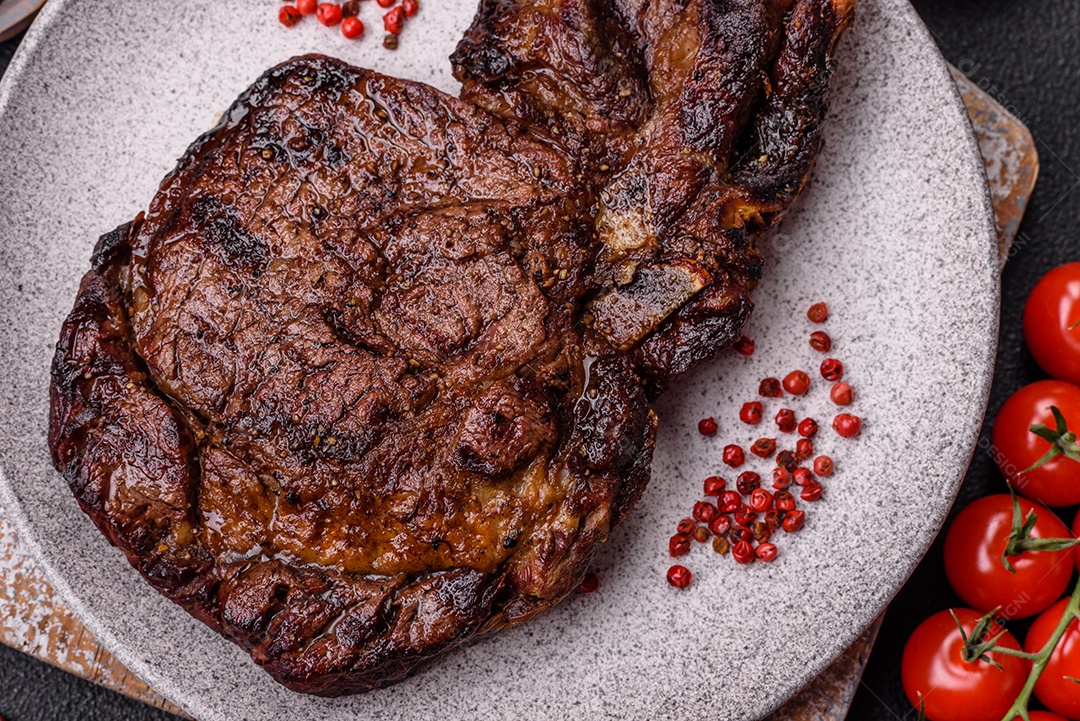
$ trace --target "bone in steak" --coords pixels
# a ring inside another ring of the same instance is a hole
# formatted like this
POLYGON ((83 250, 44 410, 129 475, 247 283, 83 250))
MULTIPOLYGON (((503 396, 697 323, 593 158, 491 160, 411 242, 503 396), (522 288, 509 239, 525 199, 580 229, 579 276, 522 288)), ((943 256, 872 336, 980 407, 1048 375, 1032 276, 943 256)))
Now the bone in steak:
POLYGON ((486 0, 453 58, 462 98, 313 55, 271 69, 237 101, 219 127, 196 141, 162 185, 146 214, 101 238, 59 341, 53 371, 50 441, 53 457, 85 512, 156 589, 244 648, 277 680, 298 691, 330 696, 358 692, 402 679, 422 661, 475 635, 523 622, 557 602, 579 583, 595 550, 638 499, 648 479, 656 422, 649 400, 676 376, 737 339, 762 268, 756 240, 797 196, 819 149, 834 45, 851 18, 851 0, 486 0))

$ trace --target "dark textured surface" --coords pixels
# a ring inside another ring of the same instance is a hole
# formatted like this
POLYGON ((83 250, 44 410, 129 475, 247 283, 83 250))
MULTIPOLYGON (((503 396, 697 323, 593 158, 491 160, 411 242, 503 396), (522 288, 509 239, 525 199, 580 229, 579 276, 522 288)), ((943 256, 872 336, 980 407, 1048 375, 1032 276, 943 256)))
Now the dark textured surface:
MULTIPOLYGON (((1000 342, 996 372, 981 443, 984 449, 989 442, 990 421, 1009 395, 1027 383, 1044 377, 1024 346, 1021 322, 1024 300, 1040 276, 1058 264, 1080 258, 1080 235, 1075 224, 1080 212, 1080 108, 1076 93, 1080 70, 1080 5, 1054 0, 917 0, 914 4, 937 39, 946 58, 1028 125, 1035 139, 1041 162, 1040 175, 1013 253, 1004 271, 1000 342)), ((914 718, 899 681, 901 652, 906 639, 919 622, 933 613, 960 603, 946 581, 942 556, 941 537, 890 608, 848 720, 857 721, 914 718)), ((977 450, 953 513, 982 494, 1005 492, 1003 479, 985 450, 977 450)), ((1072 509, 1061 511, 1062 519, 1072 520, 1072 509)), ((1022 623, 1012 629, 1020 635, 1027 630, 1022 623)))
POLYGON ((176 720, 176 717, 114 693, 29 657, 0 644, 0 713, 9 721, 109 721, 115 720, 136 721, 176 720))
MULTIPOLYGON (((1080 55, 1076 55, 1080 26, 1080 7, 1055 0, 971 0, 944 2, 924 0, 916 4, 942 44, 946 57, 972 75, 1029 124, 1038 142, 1044 168, 1022 232, 1021 245, 1005 273, 1001 351, 990 411, 994 411, 1015 388, 1041 376, 1023 347, 1019 320, 1025 295, 1045 270, 1080 255, 1080 240, 1071 222, 1080 208, 1080 188, 1069 194, 1080 173, 1080 111, 1074 90, 1080 77, 1080 55)), ((0 711, 13 721, 34 721, 40 719, 155 719, 172 717, 141 706, 6 649, 0 648, 0 711)), ((957 602, 944 580, 939 547, 935 548, 893 606, 850 718, 857 721, 902 718, 909 713, 898 682, 899 654, 906 636, 923 617, 957 602)), ((1004 488, 988 457, 978 453, 961 497, 961 503, 987 492, 1004 488)), ((0 60, 6 61, 15 44, 0 45, 0 60)))

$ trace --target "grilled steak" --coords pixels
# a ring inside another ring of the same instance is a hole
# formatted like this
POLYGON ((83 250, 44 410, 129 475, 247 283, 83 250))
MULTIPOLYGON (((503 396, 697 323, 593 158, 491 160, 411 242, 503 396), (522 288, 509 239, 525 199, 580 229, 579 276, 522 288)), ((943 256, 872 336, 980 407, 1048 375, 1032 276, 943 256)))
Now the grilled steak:
POLYGON ((155 588, 246 649, 275 679, 298 691, 326 695, 354 693, 399 680, 422 661, 479 633, 517 624, 559 601, 579 583, 597 546, 630 509, 647 484, 656 420, 648 401, 674 377, 734 341, 747 316, 762 263, 755 242, 798 194, 820 145, 832 48, 851 17, 850 0, 486 0, 453 59, 462 98, 313 55, 272 68, 236 102, 219 127, 197 140, 162 184, 147 213, 101 238, 60 337, 53 369, 50 446, 81 507, 155 588))

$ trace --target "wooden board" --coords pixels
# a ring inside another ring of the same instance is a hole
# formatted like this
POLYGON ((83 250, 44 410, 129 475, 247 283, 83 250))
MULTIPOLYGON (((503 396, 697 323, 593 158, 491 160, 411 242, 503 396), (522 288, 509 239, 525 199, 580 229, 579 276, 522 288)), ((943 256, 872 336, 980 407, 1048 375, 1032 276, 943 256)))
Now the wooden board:
MULTIPOLYGON (((77 675, 154 706, 182 715, 181 711, 153 691, 118 662, 92 636, 55 593, 47 578, 20 542, 3 508, 0 506, 0 642, 77 675)), ((966 103, 983 153, 998 221, 999 247, 1003 263, 1007 257, 1038 174, 1038 157, 1032 137, 1026 128, 968 79, 954 69, 960 93, 966 103)), ((845 716, 857 689, 881 621, 877 621, 830 668, 779 711, 767 721, 841 721, 845 716)))
POLYGON ((45 0, 0 0, 0 42, 10 39, 27 27, 32 21, 43 4, 45 0))

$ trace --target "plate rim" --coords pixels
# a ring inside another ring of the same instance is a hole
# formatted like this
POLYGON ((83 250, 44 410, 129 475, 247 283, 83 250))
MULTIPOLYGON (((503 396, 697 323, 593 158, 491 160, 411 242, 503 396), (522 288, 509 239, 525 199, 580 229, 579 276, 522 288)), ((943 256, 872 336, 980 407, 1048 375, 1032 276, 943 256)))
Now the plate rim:
MULTIPOLYGON (((943 503, 926 516, 928 532, 921 554, 911 557, 906 568, 897 568, 890 576, 890 589, 880 596, 885 602, 865 605, 858 615, 861 623, 832 639, 827 651, 797 673, 790 674, 786 683, 777 684, 778 693, 762 719, 779 708, 837 659, 888 607, 931 548, 951 510, 978 445, 994 375, 999 337, 1001 290, 1001 269, 997 248, 997 230, 990 191, 981 154, 966 109, 943 54, 909 0, 875 0, 896 11, 890 18, 904 22, 914 36, 912 45, 934 61, 928 65, 937 77, 936 87, 947 87, 947 103, 941 110, 950 112, 949 124, 958 127, 957 143, 962 143, 966 172, 975 174, 982 208, 972 225, 981 220, 987 275, 981 276, 989 313, 985 326, 987 343, 983 345, 983 359, 969 395, 970 405, 962 414, 967 420, 958 444, 970 449, 962 465, 960 454, 951 472, 954 478, 948 504, 943 503)), ((218 714, 201 698, 187 696, 152 664, 139 658, 138 652, 116 637, 93 609, 86 605, 41 547, 34 526, 4 468, 0 464, 0 503, 15 527, 20 541, 45 573, 54 590, 109 652, 153 689, 196 718, 218 718, 218 714)), ((26 34, 0 82, 0 118, 9 113, 14 95, 24 80, 27 63, 45 41, 58 18, 74 0, 53 0, 46 2, 26 34)))

